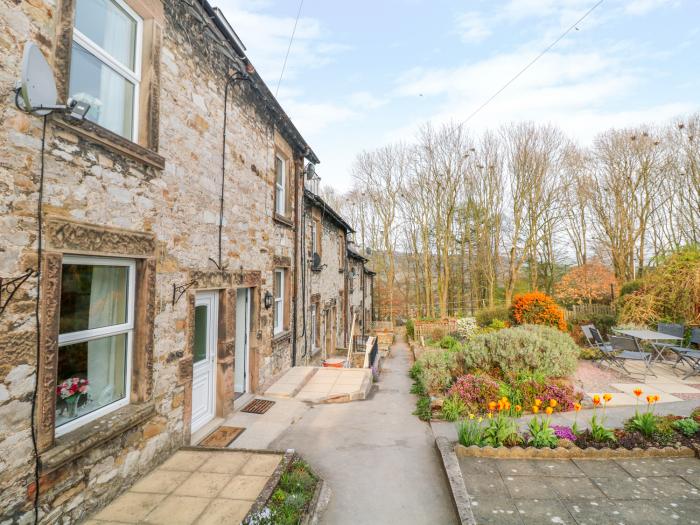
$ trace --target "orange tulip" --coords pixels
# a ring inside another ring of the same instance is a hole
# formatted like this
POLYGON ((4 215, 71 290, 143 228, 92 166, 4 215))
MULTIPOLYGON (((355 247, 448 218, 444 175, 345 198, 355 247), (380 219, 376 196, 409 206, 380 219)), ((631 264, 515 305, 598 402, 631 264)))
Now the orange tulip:
POLYGON ((534 405, 532 408, 533 413, 536 414, 539 412, 539 407, 538 405, 534 405))
POLYGON ((652 395, 647 395, 646 398, 647 403, 650 404, 654 403, 654 396, 652 395))
POLYGON ((540 406, 542 405, 542 400, 538 398, 536 399, 535 400, 535 405, 539 407, 540 406))
POLYGON ((554 399, 550 399, 549 404, 550 407, 555 408, 557 405, 557 401, 554 399))
POLYGON ((597 394, 595 394, 592 399, 594 405, 596 406, 600 404, 601 400, 599 395, 597 394))
POLYGON ((522 411, 522 407, 519 405, 515 405, 515 411, 518 412, 522 411))
POLYGON ((496 406, 496 402, 492 401, 493 402, 489 402, 488 407, 490 411, 491 411, 495 410, 496 406))
POLYGON ((642 389, 637 388, 633 390, 633 394, 634 393, 636 397, 640 397, 641 396, 643 392, 642 389))
POLYGON ((612 398, 612 396, 610 394, 606 393, 603 396, 603 398, 606 403, 610 401, 612 398))
POLYGON ((549 407, 546 407, 545 411, 547 415, 551 415, 553 412, 553 408, 551 406, 547 406, 549 407))
POLYGON ((580 411, 582 407, 582 405, 578 403, 574 403, 573 407, 576 412, 580 411))
POLYGON ((655 395, 654 396, 654 401, 657 402, 660 400, 660 396, 657 394, 655 395))

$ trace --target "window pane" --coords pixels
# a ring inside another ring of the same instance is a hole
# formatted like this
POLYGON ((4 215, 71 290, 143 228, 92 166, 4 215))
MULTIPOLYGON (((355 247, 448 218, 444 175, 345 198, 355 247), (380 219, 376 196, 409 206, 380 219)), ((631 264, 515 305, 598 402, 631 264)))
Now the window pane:
POLYGON ((275 157, 276 184, 283 186, 284 182, 284 161, 278 157, 275 157))
POLYGON ((275 304, 275 313, 274 326, 277 331, 281 331, 283 327, 283 302, 278 300, 275 304))
POLYGON ((122 266, 98 266, 75 264, 64 264, 62 268, 61 297, 59 329, 61 334, 127 323, 128 287, 128 267, 122 266))
POLYGON ((77 0, 76 6, 75 27, 93 42, 99 46, 124 66, 133 71, 135 67, 135 61, 137 25, 136 21, 112 0, 77 0))
POLYGON ((195 330, 193 356, 194 362, 198 362, 207 358, 207 336, 208 318, 208 307, 205 305, 200 305, 195 307, 195 330))
POLYGON ((70 80, 70 96, 91 105, 86 118, 126 138, 132 139, 134 104, 134 85, 88 52, 80 46, 74 43, 72 49, 70 80))
POLYGON ((276 271, 274 275, 274 286, 273 284, 274 292, 274 298, 281 298, 282 289, 283 285, 283 275, 281 271, 276 271))
POLYGON ((285 199, 284 192, 283 188, 276 187, 276 212, 280 214, 285 214, 285 199))
POLYGON ((126 384, 127 334, 122 334, 59 347, 56 393, 56 427, 124 398, 126 394, 126 384))

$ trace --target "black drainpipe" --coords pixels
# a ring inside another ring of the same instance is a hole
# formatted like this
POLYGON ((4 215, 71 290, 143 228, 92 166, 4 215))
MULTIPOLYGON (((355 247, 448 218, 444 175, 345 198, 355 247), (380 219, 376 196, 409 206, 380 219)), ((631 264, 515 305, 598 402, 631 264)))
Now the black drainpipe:
POLYGON ((239 71, 234 71, 226 80, 224 98, 224 115, 222 141, 221 187, 220 202, 220 214, 218 230, 218 261, 217 265, 219 270, 223 270, 222 261, 222 234, 223 226, 224 204, 225 175, 226 159, 225 153, 226 149, 227 114, 229 87, 237 81, 250 81, 251 79, 247 73, 239 71))

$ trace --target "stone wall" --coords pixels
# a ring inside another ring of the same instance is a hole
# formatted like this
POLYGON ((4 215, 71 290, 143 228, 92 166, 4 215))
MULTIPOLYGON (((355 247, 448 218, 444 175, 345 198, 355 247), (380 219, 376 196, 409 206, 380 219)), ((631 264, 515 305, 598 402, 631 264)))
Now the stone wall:
MULTIPOLYGON (((45 243, 52 242, 46 227, 52 220, 96 230, 90 238, 98 243, 115 235, 143 235, 153 239, 153 253, 138 256, 153 266, 152 336, 144 365, 148 370, 147 384, 136 385, 129 410, 93 431, 83 429, 56 439, 48 435, 41 450, 40 509, 45 523, 70 523, 80 520, 105 504, 188 440, 192 365, 191 351, 193 303, 196 289, 218 289, 224 299, 239 286, 254 286, 252 345, 255 364, 253 388, 261 389, 291 365, 292 337, 272 337, 272 311, 261 307, 265 293, 272 290, 272 274, 280 259, 289 261, 290 280, 295 262, 295 230, 283 221, 274 221, 274 152, 289 156, 291 195, 298 194, 300 154, 279 131, 253 89, 247 83, 234 86, 229 108, 222 241, 224 271, 219 271, 209 259, 218 260, 218 233, 221 175, 224 77, 228 71, 227 62, 180 2, 167 1, 157 25, 154 70, 160 85, 149 116, 157 119, 156 137, 144 137, 147 148, 126 150, 96 137, 89 125, 77 129, 52 116, 47 120, 44 192, 45 243), (181 285, 198 281, 173 305, 173 285, 181 285)), ((0 52, 3 57, 0 80, 4 103, 0 108, 0 276, 8 278, 37 268, 37 209, 42 119, 16 111, 10 92, 19 75, 22 49, 26 40, 36 41, 56 65, 64 29, 59 15, 73 3, 69 0, 0 0, 0 52)), ((0 524, 32 522, 34 492, 34 456, 31 438, 32 393, 37 365, 35 307, 39 282, 33 276, 20 287, 0 321, 0 524)), ((231 308, 220 328, 219 373, 230 379, 233 363, 231 355, 231 308)), ((120 254, 89 244, 44 244, 46 257, 60 257, 66 253, 120 254)), ((41 304, 42 323, 46 321, 47 305, 41 304)), ((291 201, 291 218, 295 218, 295 202, 291 201)), ((44 290, 56 283, 44 281, 44 290)), ((49 395, 40 389, 40 401, 49 395)))

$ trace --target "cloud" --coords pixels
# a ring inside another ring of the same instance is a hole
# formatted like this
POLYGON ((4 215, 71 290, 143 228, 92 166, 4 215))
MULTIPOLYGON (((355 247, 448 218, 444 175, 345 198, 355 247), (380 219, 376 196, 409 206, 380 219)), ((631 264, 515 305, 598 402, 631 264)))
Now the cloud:
POLYGON ((656 9, 671 6, 676 7, 679 3, 672 0, 630 0, 625 7, 626 12, 633 15, 644 15, 656 9))
MULTIPOLYGON (((280 76, 294 26, 296 13, 285 16, 269 14, 268 10, 275 8, 275 3, 267 0, 219 0, 219 6, 247 48, 247 53, 258 71, 274 91, 280 76)), ((350 47, 330 40, 330 35, 317 18, 304 16, 303 12, 299 19, 284 75, 283 83, 298 78, 300 73, 311 68, 320 68, 332 62, 337 55, 350 47)))
MULTIPOLYGON (((609 127, 631 125, 646 121, 663 120, 694 109, 693 105, 683 102, 647 104, 635 100, 634 95, 649 79, 649 72, 632 60, 628 46, 618 44, 595 51, 560 51, 547 54, 470 120, 468 126, 475 130, 494 128, 513 121, 530 120, 558 125, 574 138, 587 142, 597 133, 609 127)), ((435 100, 435 110, 429 117, 434 122, 463 121, 487 100, 533 57, 530 46, 523 45, 519 50, 492 56, 472 64, 440 69, 413 68, 400 76, 397 82, 396 95, 407 97, 422 94, 435 100)), ((423 120, 417 118, 407 125, 387 133, 387 137, 410 139, 423 120)))
POLYGON ((359 114, 346 106, 330 103, 316 103, 302 102, 296 99, 291 99, 285 105, 288 114, 297 127, 303 135, 312 135, 318 133, 329 126, 347 121, 355 117, 359 114))
POLYGON ((465 42, 480 42, 490 36, 492 32, 489 26, 490 22, 480 13, 475 11, 470 11, 459 15, 457 21, 457 30, 461 39, 465 42))
POLYGON ((349 98, 351 104, 358 107, 358 109, 377 109, 387 104, 389 99, 377 97, 368 91, 358 91, 351 94, 349 98))

